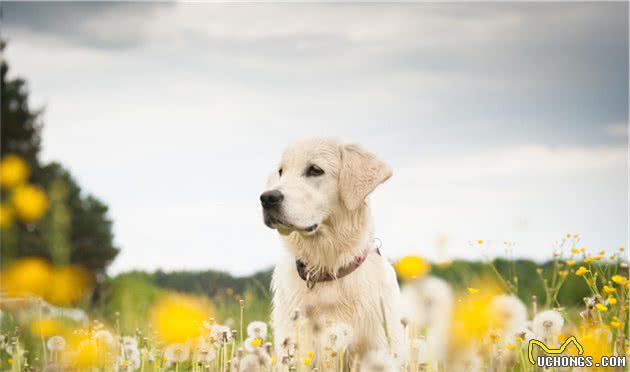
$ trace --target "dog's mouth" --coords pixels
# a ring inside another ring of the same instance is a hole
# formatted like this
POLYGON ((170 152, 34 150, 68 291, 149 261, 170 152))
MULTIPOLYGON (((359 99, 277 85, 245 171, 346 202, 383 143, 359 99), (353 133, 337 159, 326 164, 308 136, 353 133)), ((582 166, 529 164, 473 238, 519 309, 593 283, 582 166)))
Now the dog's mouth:
POLYGON ((299 232, 306 235, 312 235, 316 233, 320 226, 318 223, 303 227, 295 225, 287 222, 277 217, 265 215, 264 221, 267 226, 278 231, 282 235, 288 235, 294 232, 299 232))

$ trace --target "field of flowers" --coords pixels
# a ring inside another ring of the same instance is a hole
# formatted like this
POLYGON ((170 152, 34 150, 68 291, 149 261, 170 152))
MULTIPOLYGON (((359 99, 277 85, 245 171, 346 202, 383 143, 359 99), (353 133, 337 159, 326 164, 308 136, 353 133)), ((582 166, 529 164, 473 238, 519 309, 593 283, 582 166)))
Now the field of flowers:
MULTIPOLYGON (((153 292, 143 286, 133 292, 134 301, 144 297, 148 305, 148 312, 131 306, 132 301, 123 299, 115 303, 114 317, 105 319, 93 300, 95 276, 84 268, 73 264, 59 265, 35 256, 4 260, 0 276, 0 369, 15 371, 54 371, 71 370, 110 371, 471 371, 540 371, 528 361, 528 340, 536 339, 555 349, 573 335, 584 348, 584 353, 598 361, 601 356, 627 356, 630 349, 628 334, 628 266, 624 248, 594 251, 581 246, 578 234, 566 234, 550 253, 551 265, 548 274, 541 267, 536 278, 502 275, 491 260, 487 262, 489 274, 475 278, 462 290, 433 275, 431 265, 420 256, 404 257, 393 263, 401 282, 404 304, 404 323, 409 343, 409 360, 403 365, 396 365, 386 349, 360 357, 347 352, 353 336, 347 325, 336 323, 317 328, 310 322, 308 309, 292 309, 295 336, 274 344, 273 331, 268 322, 268 298, 234 294, 228 289, 223 299, 166 291, 153 292), (590 293, 579 307, 558 301, 569 278, 583 280, 590 293), (521 299, 519 289, 524 281, 539 283, 545 296, 521 299), (322 355, 315 355, 309 345, 314 338, 327 345, 322 355)), ((28 168, 18 157, 5 157, 2 162, 2 186, 13 196, 0 208, 0 222, 4 234, 10 234, 9 226, 16 221, 32 223, 41 218, 49 203, 47 192, 26 183, 28 168)), ((486 249, 488 243, 481 240, 470 243, 473 249, 486 249)), ((578 353, 571 345, 563 352, 568 355, 578 353)))

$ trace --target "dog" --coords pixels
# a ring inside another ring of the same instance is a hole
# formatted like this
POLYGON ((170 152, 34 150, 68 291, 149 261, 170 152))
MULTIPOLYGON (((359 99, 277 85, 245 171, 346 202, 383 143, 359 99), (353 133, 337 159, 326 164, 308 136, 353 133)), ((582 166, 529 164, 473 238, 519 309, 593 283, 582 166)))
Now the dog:
POLYGON ((265 224, 279 233, 286 246, 285 255, 274 269, 271 286, 273 295, 272 325, 277 346, 295 343, 303 331, 296 331, 297 317, 308 318, 311 334, 309 345, 297 344, 302 351, 313 351, 319 356, 326 349, 326 340, 318 336, 327 325, 342 324, 350 328, 351 337, 346 354, 361 358, 372 352, 387 352, 398 363, 403 363, 406 357, 404 328, 401 322, 400 292, 394 269, 380 253, 374 239, 371 215, 367 201, 368 195, 393 175, 390 167, 359 145, 341 143, 331 138, 318 138, 297 142, 286 149, 279 164, 268 179, 266 191, 260 196, 265 224))

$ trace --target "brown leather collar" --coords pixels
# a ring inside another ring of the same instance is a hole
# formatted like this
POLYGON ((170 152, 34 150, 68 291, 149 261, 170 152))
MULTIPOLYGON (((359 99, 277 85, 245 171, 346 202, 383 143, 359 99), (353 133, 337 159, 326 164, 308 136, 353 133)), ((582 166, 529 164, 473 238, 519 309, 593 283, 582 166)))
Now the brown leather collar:
MULTIPOLYGON (((306 282, 307 287, 311 289, 319 282, 325 282, 340 279, 350 274, 360 267, 372 250, 368 249, 362 256, 357 256, 353 262, 339 269, 335 275, 327 272, 323 272, 318 274, 312 274, 307 271, 307 264, 299 259, 296 260, 296 267, 299 277, 306 282)), ((377 247, 374 251, 379 255, 381 255, 380 251, 377 247)))

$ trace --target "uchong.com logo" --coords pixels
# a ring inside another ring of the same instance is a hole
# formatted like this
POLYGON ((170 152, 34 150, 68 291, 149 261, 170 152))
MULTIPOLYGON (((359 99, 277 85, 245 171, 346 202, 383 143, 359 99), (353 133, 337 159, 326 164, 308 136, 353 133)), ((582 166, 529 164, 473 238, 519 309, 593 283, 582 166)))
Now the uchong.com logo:
POLYGON ((626 356, 602 356, 597 362, 592 356, 584 355, 584 348, 574 335, 565 340, 563 344, 558 348, 550 348, 541 341, 534 339, 530 340, 528 346, 528 354, 529 360, 532 364, 542 368, 573 367, 626 367, 626 356), (572 342, 576 346, 578 355, 561 355, 572 342), (536 344, 547 355, 539 355, 534 358, 534 347, 536 344))

